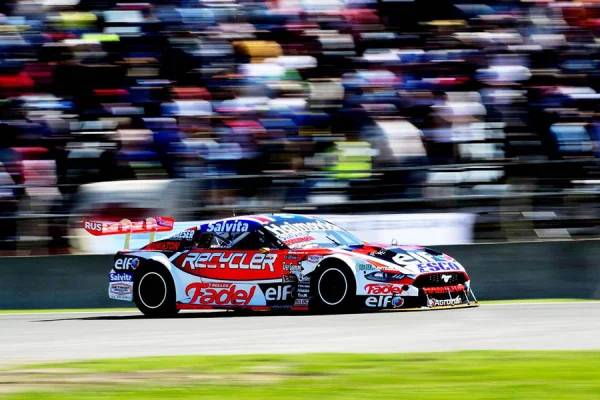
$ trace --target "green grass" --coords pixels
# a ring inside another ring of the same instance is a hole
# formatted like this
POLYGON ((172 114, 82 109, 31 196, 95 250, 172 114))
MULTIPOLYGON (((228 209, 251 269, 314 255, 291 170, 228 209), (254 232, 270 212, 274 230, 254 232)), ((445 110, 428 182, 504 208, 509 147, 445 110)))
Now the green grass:
MULTIPOLYGON (((578 352, 510 352, 487 351, 477 352, 399 354, 374 355, 331 354, 161 357, 118 360, 103 360, 16 368, 0 371, 0 398, 13 399, 230 399, 314 399, 318 400, 389 399, 450 400, 479 399, 504 399, 525 400, 556 399, 597 400, 600 396, 600 351, 578 352), (1 382, 13 382, 8 385, 1 382)), ((451 339, 452 332, 440 332, 451 339)), ((399 332, 399 340, 409 340, 399 332)), ((375 331, 373 340, 378 340, 375 331)))

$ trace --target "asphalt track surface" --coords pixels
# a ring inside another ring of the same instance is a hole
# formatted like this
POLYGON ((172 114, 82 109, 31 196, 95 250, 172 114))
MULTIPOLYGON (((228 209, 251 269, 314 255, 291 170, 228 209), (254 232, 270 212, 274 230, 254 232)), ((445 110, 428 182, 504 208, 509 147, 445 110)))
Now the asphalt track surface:
POLYGON ((590 303, 564 303, 483 305, 479 308, 401 312, 386 312, 320 316, 299 314, 275 315, 268 313, 257 313, 242 315, 231 312, 209 312, 183 313, 175 318, 163 320, 144 319, 138 312, 114 313, 0 314, 0 366, 72 360, 167 355, 331 352, 376 353, 495 349, 515 350, 600 349, 600 302, 590 303))

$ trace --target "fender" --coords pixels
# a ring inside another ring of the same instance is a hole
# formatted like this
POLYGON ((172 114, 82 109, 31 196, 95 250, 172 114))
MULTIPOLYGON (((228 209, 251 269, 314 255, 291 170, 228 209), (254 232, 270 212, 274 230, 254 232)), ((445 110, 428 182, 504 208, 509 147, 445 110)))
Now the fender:
POLYGON ((322 264, 328 260, 337 260, 343 262, 350 270, 354 276, 354 277, 356 281, 356 271, 355 262, 351 259, 353 258, 343 254, 332 254, 324 257, 316 266, 315 270, 319 268, 322 268, 322 264))
MULTIPOLYGON (((174 269, 168 257, 164 254, 159 252, 149 251, 130 251, 132 252, 118 253, 116 257, 135 257, 139 258, 143 260, 150 261, 161 265, 166 269, 173 280, 175 288, 176 294, 177 299, 184 295, 182 287, 186 287, 182 283, 180 278, 178 274, 174 274, 174 269)), ((145 265, 143 261, 141 266, 145 265)))

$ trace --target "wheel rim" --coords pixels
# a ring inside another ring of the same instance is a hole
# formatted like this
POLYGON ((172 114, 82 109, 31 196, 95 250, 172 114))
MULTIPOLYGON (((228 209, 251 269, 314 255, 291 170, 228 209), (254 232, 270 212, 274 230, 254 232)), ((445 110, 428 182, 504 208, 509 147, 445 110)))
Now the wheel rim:
POLYGON ((330 306, 335 306, 341 303, 345 299, 348 288, 348 283, 345 274, 340 270, 336 268, 326 270, 319 278, 318 285, 318 290, 320 298, 324 303, 330 306))
POLYGON ((155 309, 161 306, 165 302, 167 294, 167 286, 163 277, 159 274, 155 272, 149 272, 142 277, 138 286, 138 292, 139 298, 144 306, 150 309, 155 309))

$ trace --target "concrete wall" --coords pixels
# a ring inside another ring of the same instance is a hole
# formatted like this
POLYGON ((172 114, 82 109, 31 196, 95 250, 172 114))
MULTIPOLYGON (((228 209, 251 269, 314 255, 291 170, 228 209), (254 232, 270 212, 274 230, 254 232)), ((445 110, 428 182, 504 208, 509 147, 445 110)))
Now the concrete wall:
POLYGON ((449 254, 462 263, 471 277, 475 294, 481 299, 520 299, 543 298, 567 298, 600 299, 600 240, 583 240, 578 241, 544 242, 451 246, 443 246, 438 249, 449 254))
MULTIPOLYGON (((474 292, 479 299, 573 298, 600 299, 600 240, 583 241, 543 242, 476 245, 444 246, 436 248, 453 256, 465 266, 472 279, 474 292)), ((122 307, 133 304, 112 300, 107 297, 108 275, 112 265, 112 255, 92 255, 88 256, 64 256, 0 258, 0 309, 32 309, 122 307)))
POLYGON ((27 257, 10 257, 0 258, 0 309, 33 309, 78 308, 127 307, 129 303, 112 300, 108 298, 108 274, 111 269, 113 256, 108 255, 70 256, 27 257))

